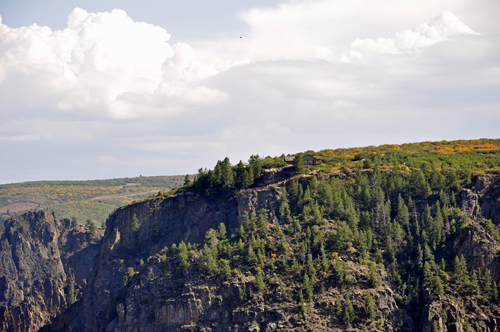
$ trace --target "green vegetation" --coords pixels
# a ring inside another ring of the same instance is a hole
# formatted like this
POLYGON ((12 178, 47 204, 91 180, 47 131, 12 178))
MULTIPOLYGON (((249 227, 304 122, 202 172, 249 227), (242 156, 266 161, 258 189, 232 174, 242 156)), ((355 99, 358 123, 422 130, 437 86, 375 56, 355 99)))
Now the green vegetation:
POLYGON ((110 213, 118 207, 132 203, 134 200, 146 198, 150 195, 161 190, 167 191, 184 183, 185 176, 157 176, 153 177, 145 177, 84 181, 43 181, 19 183, 0 185, 0 221, 19 216, 27 211, 40 210, 54 211, 61 218, 67 218, 84 221, 89 218, 97 222, 97 224, 102 224, 110 213))
MULTIPOLYGON (((498 289, 487 269, 469 271, 463 257, 455 257, 452 249, 454 241, 460 231, 470 223, 470 212, 461 203, 457 194, 460 190, 471 186, 475 176, 500 170, 500 140, 419 143, 400 147, 394 146, 370 147, 363 149, 345 149, 350 153, 320 152, 326 164, 303 170, 307 177, 294 177, 283 183, 281 201, 275 206, 250 213, 244 217, 239 229, 227 238, 225 225, 207 231, 204 244, 180 244, 162 250, 165 269, 173 273, 178 269, 196 268, 205 279, 226 280, 241 275, 253 277, 239 291, 238 300, 243 303, 251 300, 257 294, 271 299, 270 289, 278 283, 292 292, 300 312, 306 313, 309 302, 325 292, 339 294, 332 309, 338 318, 346 327, 364 321, 378 321, 380 326, 385 324, 384 317, 377 314, 373 294, 382 281, 379 274, 386 273, 398 287, 397 303, 416 318, 423 305, 423 290, 428 289, 428 299, 436 299, 447 292, 455 292, 462 296, 475 296, 492 300, 498 298, 498 289), (361 297, 355 298, 350 289, 354 282, 354 274, 358 283, 361 277, 365 284, 361 297), (359 310, 354 301, 365 304, 366 310, 359 310), (353 256, 358 265, 349 264, 353 256), (311 176, 313 170, 322 171, 311 176)), ((250 187, 262 173, 262 159, 252 156, 247 167, 242 164, 231 166, 228 158, 218 162, 214 170, 201 170, 195 179, 176 190, 191 190, 208 196, 221 195, 230 198, 241 189, 250 187), (253 175, 253 181, 246 181, 245 176, 253 175)), ((478 221, 498 241, 498 227, 488 220, 478 221)))
POLYGON ((68 293, 67 298, 68 306, 71 306, 75 301, 75 295, 74 282, 75 281, 71 280, 68 286, 68 293))

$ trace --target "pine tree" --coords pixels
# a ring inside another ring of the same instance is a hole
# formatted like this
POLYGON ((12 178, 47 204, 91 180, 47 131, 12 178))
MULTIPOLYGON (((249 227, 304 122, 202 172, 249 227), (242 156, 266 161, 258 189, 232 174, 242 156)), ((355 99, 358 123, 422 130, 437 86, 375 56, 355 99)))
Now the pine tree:
POLYGON ((367 310, 367 315, 371 321, 372 320, 375 318, 376 309, 376 306, 374 300, 370 291, 368 291, 367 290, 365 299, 365 303, 367 310))
POLYGON ((249 244, 247 254, 247 261, 249 265, 253 266, 257 262, 256 258, 255 253, 251 244, 249 244))
POLYGON ((68 287, 68 306, 71 306, 75 301, 75 297, 74 282, 75 281, 71 280, 68 287))
POLYGON ((244 283, 243 285, 239 287, 239 292, 238 297, 241 302, 245 301, 246 299, 247 294, 246 290, 246 286, 244 283))
POLYGON ((470 282, 471 289, 474 294, 479 294, 480 288, 479 290, 479 286, 478 279, 476 269, 474 269, 471 278, 471 284, 470 282))
POLYGON ((302 154, 301 156, 300 154, 295 156, 294 161, 295 173, 298 174, 303 174, 305 173, 305 169, 302 158, 302 154))
POLYGON ((323 268, 326 269, 328 265, 328 261, 324 247, 323 242, 321 242, 320 251, 320 255, 321 263, 323 268))
POLYGON ((217 231, 218 235, 218 239, 221 240, 225 240, 226 238, 226 227, 224 223, 220 223, 217 231))
POLYGON ((469 279, 468 274, 468 272, 466 263, 465 259, 462 254, 459 259, 458 255, 455 257, 454 266, 454 275, 456 279, 457 280, 461 283, 467 283, 469 279))
POLYGON ((310 189, 313 194, 317 194, 318 186, 318 182, 316 176, 312 175, 309 181, 309 185, 310 189))
POLYGON ((344 309, 343 321, 348 327, 355 319, 355 314, 353 306, 351 301, 349 295, 346 295, 346 305, 344 309))
POLYGON ((306 295, 306 299, 309 301, 312 301, 313 299, 313 289, 312 282, 307 273, 307 271, 304 275, 303 285, 303 289, 306 295))
POLYGON ((187 247, 183 240, 179 245, 178 249, 178 253, 179 265, 181 269, 186 270, 188 266, 188 259, 189 257, 187 247))
POLYGON ((340 300, 340 299, 337 298, 335 302, 335 306, 336 312, 337 317, 340 318, 342 314, 343 310, 342 304, 340 300))
POLYGON ((487 269, 485 269, 483 285, 483 292, 484 296, 488 297, 488 298, 492 297, 493 293, 492 295, 493 288, 492 290, 492 278, 489 270, 487 269))
POLYGON ((255 278, 255 286, 258 291, 259 291, 263 290, 265 286, 261 269, 258 269, 257 272, 257 274, 255 278))
POLYGON ((300 269, 299 265, 296 260, 295 257, 293 257, 292 262, 292 270, 295 275, 295 276, 299 276, 300 274, 300 269))
POLYGON ((227 280, 228 279, 231 277, 231 269, 229 261, 230 260, 222 259, 223 258, 219 259, 219 267, 220 273, 223 277, 223 278, 227 280))
POLYGON ((139 235, 140 223, 135 213, 134 212, 131 224, 130 229, 133 235, 134 239, 135 245, 138 245, 139 239, 139 235))
POLYGON ((260 236, 261 236, 264 238, 266 238, 268 234, 267 226, 268 220, 267 213, 269 212, 265 209, 261 209, 259 212, 258 216, 257 227, 259 231, 260 236))
POLYGON ((248 188, 253 184, 254 180, 254 175, 252 167, 248 167, 246 168, 245 169, 243 179, 241 186, 242 189, 244 189, 248 188))
POLYGON ((369 276, 370 286, 374 288, 378 286, 378 283, 376 271, 376 266, 374 262, 370 262, 369 267, 369 276))
POLYGON ((337 258, 336 257, 335 264, 335 276, 338 283, 342 285, 344 282, 345 278, 344 271, 341 264, 339 259, 337 258))
POLYGON ((242 239, 240 238, 238 242, 238 250, 240 255, 244 255, 244 245, 242 239))
POLYGON ((311 253, 308 253, 307 258, 307 270, 310 276, 312 277, 316 275, 316 270, 314 266, 314 261, 311 253))

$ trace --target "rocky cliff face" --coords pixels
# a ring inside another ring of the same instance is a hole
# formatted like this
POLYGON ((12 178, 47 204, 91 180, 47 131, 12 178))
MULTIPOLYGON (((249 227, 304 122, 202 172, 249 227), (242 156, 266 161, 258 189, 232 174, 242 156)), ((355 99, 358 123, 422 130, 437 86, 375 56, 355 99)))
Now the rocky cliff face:
MULTIPOLYGON (((0 289, 3 293, 4 317, 16 317, 3 325, 13 330, 34 331, 66 307, 64 288, 70 277, 83 287, 81 300, 57 317, 53 324, 42 329, 44 331, 225 331, 330 331, 340 326, 340 318, 335 312, 334 301, 349 293, 356 312, 367 312, 364 302, 368 281, 367 266, 358 262, 357 255, 343 257, 353 282, 341 294, 338 288, 327 289, 301 310, 295 297, 301 285, 290 287, 282 284, 270 274, 264 277, 269 288, 266 294, 258 294, 250 299, 240 299, 240 289, 255 284, 255 276, 243 270, 227 281, 200 276, 191 257, 193 266, 184 271, 174 265, 167 270, 159 252, 163 248, 179 242, 202 243, 208 230, 224 223, 230 233, 238 228, 244 216, 264 208, 278 208, 284 182, 273 184, 289 177, 289 173, 269 172, 257 188, 241 191, 236 198, 208 198, 190 193, 185 193, 167 198, 159 197, 117 209, 108 219, 106 232, 101 242, 90 244, 82 240, 83 233, 59 232, 63 228, 51 215, 43 214, 47 229, 54 227, 37 234, 52 234, 37 247, 42 256, 45 248, 45 258, 39 259, 37 271, 48 265, 50 271, 39 280, 53 280, 42 291, 49 294, 52 302, 35 302, 42 296, 32 295, 29 310, 11 309, 21 307, 21 286, 15 288, 9 278, 0 278, 0 289), (23 319, 15 310, 31 314, 26 326, 35 326, 31 329, 16 328, 23 319), (53 243, 58 252, 52 251, 52 260, 48 260, 48 243, 53 243), (37 305, 44 309, 43 314, 35 315, 37 305), (134 275, 127 277, 126 271, 133 267, 134 275), (134 229, 134 215, 140 227, 134 229)), ((375 320, 365 330, 379 330, 392 331, 403 325, 408 331, 417 330, 432 331, 436 322, 443 331, 466 331, 466 326, 493 331, 500 320, 495 305, 487 310, 483 299, 472 296, 468 301, 448 292, 442 298, 430 300, 414 328, 412 320, 399 309, 396 303, 396 288, 383 269, 377 269, 379 285, 371 290, 376 304, 375 320)), ((472 223, 456 237, 453 247, 454 253, 465 255, 469 268, 486 267, 491 270, 494 278, 500 282, 499 246, 481 224, 472 223)), ((490 218, 498 224, 499 198, 498 175, 489 175, 479 178, 472 189, 456 194, 468 216, 490 218)), ((3 225, 1 243, 11 249, 10 227, 22 228, 22 222, 3 225)), ((7 262, 2 270, 17 272, 13 250, 10 258, 1 260, 7 262)), ((306 182, 308 177, 299 176, 299 181, 306 182)), ((25 238, 27 243, 42 241, 25 238)), ((325 176, 344 176, 336 173, 325 176)), ((23 281, 26 277, 16 277, 23 281)))
MULTIPOLYGON (((251 299, 241 300, 238 296, 242 288, 252 288, 256 277, 247 273, 240 273, 229 281, 222 282, 216 278, 207 279, 200 277, 195 269, 171 274, 166 273, 159 255, 149 259, 147 263, 135 276, 128 286, 124 287, 114 301, 115 310, 109 318, 109 322, 96 330, 105 331, 270 331, 328 331, 342 325, 340 315, 335 314, 335 300, 342 295, 336 288, 328 289, 314 303, 307 303, 303 314, 293 295, 300 289, 299 283, 292 289, 286 287, 270 274, 265 277, 270 287, 265 293, 257 294, 251 299)), ((384 330, 393 331, 400 321, 410 332, 413 328, 412 321, 400 311, 394 298, 395 294, 384 270, 378 270, 380 285, 372 290, 377 310, 375 314, 378 319, 384 319, 384 330)), ((366 292, 359 287, 365 288, 368 281, 368 267, 348 261, 348 270, 353 279, 349 291, 359 313, 367 310, 364 303, 366 292)), ((373 330, 377 330, 377 324, 373 324, 373 330)))
MULTIPOLYGON (((435 323, 441 331, 497 331, 500 327, 500 307, 497 301, 492 301, 485 296, 467 289, 469 286, 463 285, 461 294, 454 291, 447 291, 440 298, 431 300, 427 305, 421 320, 422 329, 426 332, 434 331, 435 323)), ((469 271, 487 269, 491 272, 493 280, 500 281, 500 245, 486 230, 484 226, 478 221, 472 221, 467 227, 463 229, 453 243, 453 255, 463 255, 466 260, 469 271)))
MULTIPOLYGON (((184 194, 167 198, 159 197, 119 209, 107 220, 107 230, 82 300, 68 310, 53 324, 43 331, 135 331, 235 331, 318 330, 329 330, 341 319, 332 317, 333 303, 340 294, 336 289, 327 290, 320 301, 306 305, 306 316, 314 322, 304 326, 304 313, 301 313, 294 294, 299 290, 300 284, 294 290, 282 285, 271 275, 265 277, 271 288, 266 295, 258 295, 249 301, 239 299, 239 290, 245 285, 254 285, 255 277, 250 273, 241 272, 229 281, 222 282, 216 278, 207 279, 200 276, 192 260, 193 266, 184 272, 175 266, 167 272, 159 252, 165 246, 181 242, 202 243, 206 231, 224 223, 229 230, 237 229, 243 216, 264 208, 278 207, 282 189, 277 185, 241 191, 236 199, 209 199, 191 194, 184 194), (135 214, 141 225, 135 234, 131 226, 135 214), (136 273, 131 279, 124 276, 128 268, 133 268, 136 273), (144 265, 139 264, 142 258, 144 265)), ((413 322, 397 308, 391 283, 383 270, 379 270, 381 284, 372 292, 378 307, 376 316, 386 323, 384 329, 391 332, 397 324, 404 321, 411 331, 413 322)), ((358 285, 367 286, 368 267, 349 260, 347 264, 353 278, 352 296, 357 308, 362 311, 365 292, 358 289, 358 285)))
MULTIPOLYGON (((88 246, 81 246, 68 253, 68 239, 77 238, 77 234, 86 234, 89 230, 69 230, 69 220, 61 222, 53 214, 43 211, 35 213, 30 212, 16 219, 11 219, 0 225, 0 331, 36 331, 42 326, 49 322, 67 307, 67 297, 65 293, 65 288, 69 281, 68 269, 65 270, 63 262, 68 266, 88 266, 93 257, 88 257, 89 253, 84 251, 79 257, 73 256, 74 252, 79 252, 88 246)), ((88 273, 85 268, 78 268, 69 277, 81 280, 88 277, 88 273)), ((84 285, 77 281, 76 288, 84 285)), ((99 234, 95 234, 95 240, 99 241, 99 234)))
POLYGON ((38 213, 28 213, 17 219, 7 221, 0 226, 1 241, 0 266, 0 331, 35 331, 60 312, 66 308, 66 299, 64 293, 64 286, 66 282, 66 275, 61 262, 58 244, 59 236, 58 223, 54 216, 45 211, 38 213))
POLYGON ((500 225, 500 174, 486 174, 477 178, 472 189, 472 192, 477 195, 477 201, 480 206, 482 216, 485 218, 491 219, 496 225, 500 225))
MULTIPOLYGON (((498 231, 500 220, 500 203, 498 186, 500 179, 499 174, 488 174, 478 177, 472 189, 463 189, 457 196, 468 221, 467 227, 464 227, 454 240, 452 247, 452 254, 465 257, 469 271, 489 269, 493 279, 500 285, 500 244, 489 232, 482 218, 492 219, 498 231)), ((500 307, 496 301, 492 302, 485 297, 471 291, 466 294, 459 294, 455 292, 446 292, 444 296, 433 300, 428 304, 421 321, 423 331, 433 331, 435 321, 440 331, 495 331, 500 329, 500 307)))
MULTIPOLYGON (((141 259, 147 261, 149 257, 155 255, 165 246, 170 246, 174 243, 184 242, 199 243, 203 241, 205 234, 210 228, 216 228, 220 223, 224 223, 229 230, 238 229, 238 203, 236 199, 210 199, 189 193, 185 193, 167 198, 161 197, 130 205, 116 210, 108 219, 106 232, 102 241, 88 285, 84 291, 83 299, 72 311, 67 312, 68 320, 74 329, 98 330, 103 328, 108 322, 116 311, 116 303, 114 299, 125 284, 124 274, 130 266, 138 270, 141 259), (135 215, 140 225, 138 231, 134 232, 132 224, 135 215)), ((54 328, 68 329, 65 320, 60 320, 54 328)))

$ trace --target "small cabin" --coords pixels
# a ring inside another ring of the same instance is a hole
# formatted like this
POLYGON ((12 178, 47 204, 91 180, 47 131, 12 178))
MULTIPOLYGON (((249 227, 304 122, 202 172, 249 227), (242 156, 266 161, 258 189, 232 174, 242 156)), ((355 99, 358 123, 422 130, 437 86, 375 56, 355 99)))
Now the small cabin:
POLYGON ((312 166, 317 165, 322 163, 321 159, 317 157, 307 154, 306 154, 302 156, 304 166, 312 166))
MULTIPOLYGON (((322 164, 322 159, 308 154, 306 154, 302 156, 303 164, 306 166, 312 166, 320 164, 322 164)), ((293 165, 295 157, 293 156, 285 156, 284 161, 289 165, 293 165)))
POLYGON ((285 156, 284 161, 289 165, 293 165, 295 157, 293 156, 285 156))

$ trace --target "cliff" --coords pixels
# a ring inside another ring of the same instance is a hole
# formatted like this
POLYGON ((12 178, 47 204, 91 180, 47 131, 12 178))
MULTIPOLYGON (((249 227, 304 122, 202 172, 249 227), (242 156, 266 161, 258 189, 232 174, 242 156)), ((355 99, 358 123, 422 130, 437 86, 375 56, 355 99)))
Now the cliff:
POLYGON ((157 253, 163 248, 182 241, 186 242, 197 243, 203 242, 205 234, 209 229, 217 227, 220 223, 224 223, 228 229, 236 229, 238 225, 238 202, 234 199, 210 199, 190 193, 183 194, 166 198, 158 197, 117 209, 107 220, 107 227, 87 286, 84 291, 83 297, 53 328, 66 330, 69 325, 75 330, 103 329, 116 310, 116 304, 113 299, 124 286, 124 274, 130 266, 137 271, 141 259, 146 260, 157 253), (131 227, 134 216, 138 219, 140 227, 136 233, 131 227))
MULTIPOLYGON (((188 193, 165 198, 159 197, 118 209, 107 221, 107 228, 88 285, 85 289, 82 300, 70 308, 51 326, 46 327, 43 331, 155 331, 230 331, 329 330, 340 325, 341 313, 333 315, 335 301, 350 295, 357 311, 367 312, 364 302, 368 281, 368 269, 366 265, 358 263, 355 254, 342 257, 351 276, 349 288, 336 288, 333 268, 335 259, 331 259, 325 272, 331 275, 331 286, 314 302, 305 304, 303 311, 295 299, 300 287, 300 278, 290 286, 284 283, 271 272, 267 272, 264 278, 269 287, 265 293, 259 292, 241 299, 240 290, 255 288, 255 270, 245 268, 226 280, 216 277, 208 277, 201 275, 196 265, 198 254, 192 252, 188 270, 181 270, 175 257, 166 260, 160 253, 161 249, 183 241, 187 243, 204 243, 205 233, 211 228, 216 229, 221 222, 233 233, 241 226, 245 217, 262 209, 274 210, 279 206, 282 190, 279 186, 269 185, 240 191, 236 198, 226 199, 222 198, 212 199, 188 193), (134 215, 141 225, 135 234, 132 227, 134 215), (129 268, 133 268, 133 274, 127 276, 129 268)), ((412 320, 401 311, 396 304, 394 286, 383 269, 378 269, 380 284, 370 290, 377 304, 375 316, 380 322, 373 322, 370 329, 374 330, 383 325, 385 330, 392 331, 400 324, 412 329, 412 320)))
MULTIPOLYGON (((66 309, 67 305, 67 296, 65 289, 71 280, 77 279, 75 287, 79 289, 85 284, 81 281, 88 277, 88 272, 93 263, 92 252, 86 251, 87 245, 79 245, 71 251, 71 239, 86 235, 91 240, 85 227, 79 230, 69 230, 69 220, 59 221, 53 214, 43 211, 38 213, 29 212, 16 219, 11 219, 0 225, 0 331, 36 331, 42 326, 50 322, 53 318, 66 309), (75 267, 70 270, 64 265, 75 267), (74 252, 81 255, 74 256, 74 252)), ((95 234, 94 240, 99 241, 99 234, 95 234)))
MULTIPOLYGON (((60 222, 50 214, 27 215, 21 220, 11 220, 2 226, 2 245, 6 239, 11 258, 1 259, 10 275, 0 279, 4 297, 5 317, 14 317, 4 324, 4 330, 35 331, 49 321, 42 331, 354 331, 434 331, 495 330, 500 322, 498 300, 456 280, 450 260, 463 254, 469 271, 490 271, 494 281, 500 282, 499 245, 494 228, 484 218, 499 222, 499 174, 488 174, 477 178, 472 186, 456 194, 458 207, 450 207, 446 218, 456 226, 454 233, 439 237, 433 254, 448 261, 439 277, 445 284, 441 296, 422 284, 429 283, 416 265, 419 227, 404 225, 404 231, 377 207, 365 215, 353 209, 354 203, 347 195, 362 197, 356 204, 363 208, 366 190, 348 190, 363 181, 353 172, 335 171, 311 176, 299 175, 290 180, 291 173, 286 169, 267 171, 255 188, 240 191, 237 196, 207 197, 188 192, 168 197, 157 197, 117 209, 107 220, 107 227, 100 243, 98 236, 90 238, 85 227, 71 229, 68 221, 60 222), (53 283, 20 300, 25 278, 53 283), (23 244, 38 248, 18 259, 11 237, 19 233, 23 244), (74 280, 80 290, 77 302, 65 310, 69 280, 74 280), (399 260, 402 267, 414 269, 413 285, 404 283, 394 266, 399 260), (187 261, 182 263, 178 251, 163 249, 182 242, 187 244, 187 261), (29 273, 20 271, 16 264, 33 261, 37 252, 43 258, 31 263, 29 273), (39 230, 29 237, 23 228, 30 217, 39 230), (290 189, 289 217, 283 206, 283 187, 290 189), (227 237, 207 232, 223 223, 228 231, 227 237), (210 260, 213 254, 216 272, 205 271, 203 258, 210 260), (302 194, 292 195, 292 181, 298 184, 302 194), (254 247, 257 258, 252 262, 249 256, 250 246, 254 247), (324 215, 319 222, 314 221, 314 213, 324 215), (311 288, 311 299, 305 299, 307 288, 311 288), (47 258, 49 242, 52 252, 52 259, 47 258), (223 273, 224 263, 233 268, 223 273), (327 255, 322 254, 323 245, 329 249, 327 255), (344 181, 341 190, 333 187, 344 181), (373 297, 374 307, 366 299, 373 297), (36 315, 38 305, 42 314, 36 315), (410 317, 407 312, 417 313, 410 317)), ((425 206, 436 204, 438 193, 427 200, 420 199, 416 205, 422 207, 414 213, 422 218, 421 226, 432 230, 432 216, 424 217, 425 206)), ((425 257, 440 271, 432 254, 425 253, 425 257)), ((390 209, 379 189, 372 197, 381 197, 386 209, 390 209)), ((374 172, 367 170, 360 173, 370 179, 374 172)), ((485 279, 483 275, 479 279, 482 288, 485 279)), ((391 177, 390 171, 381 176, 391 177)))

